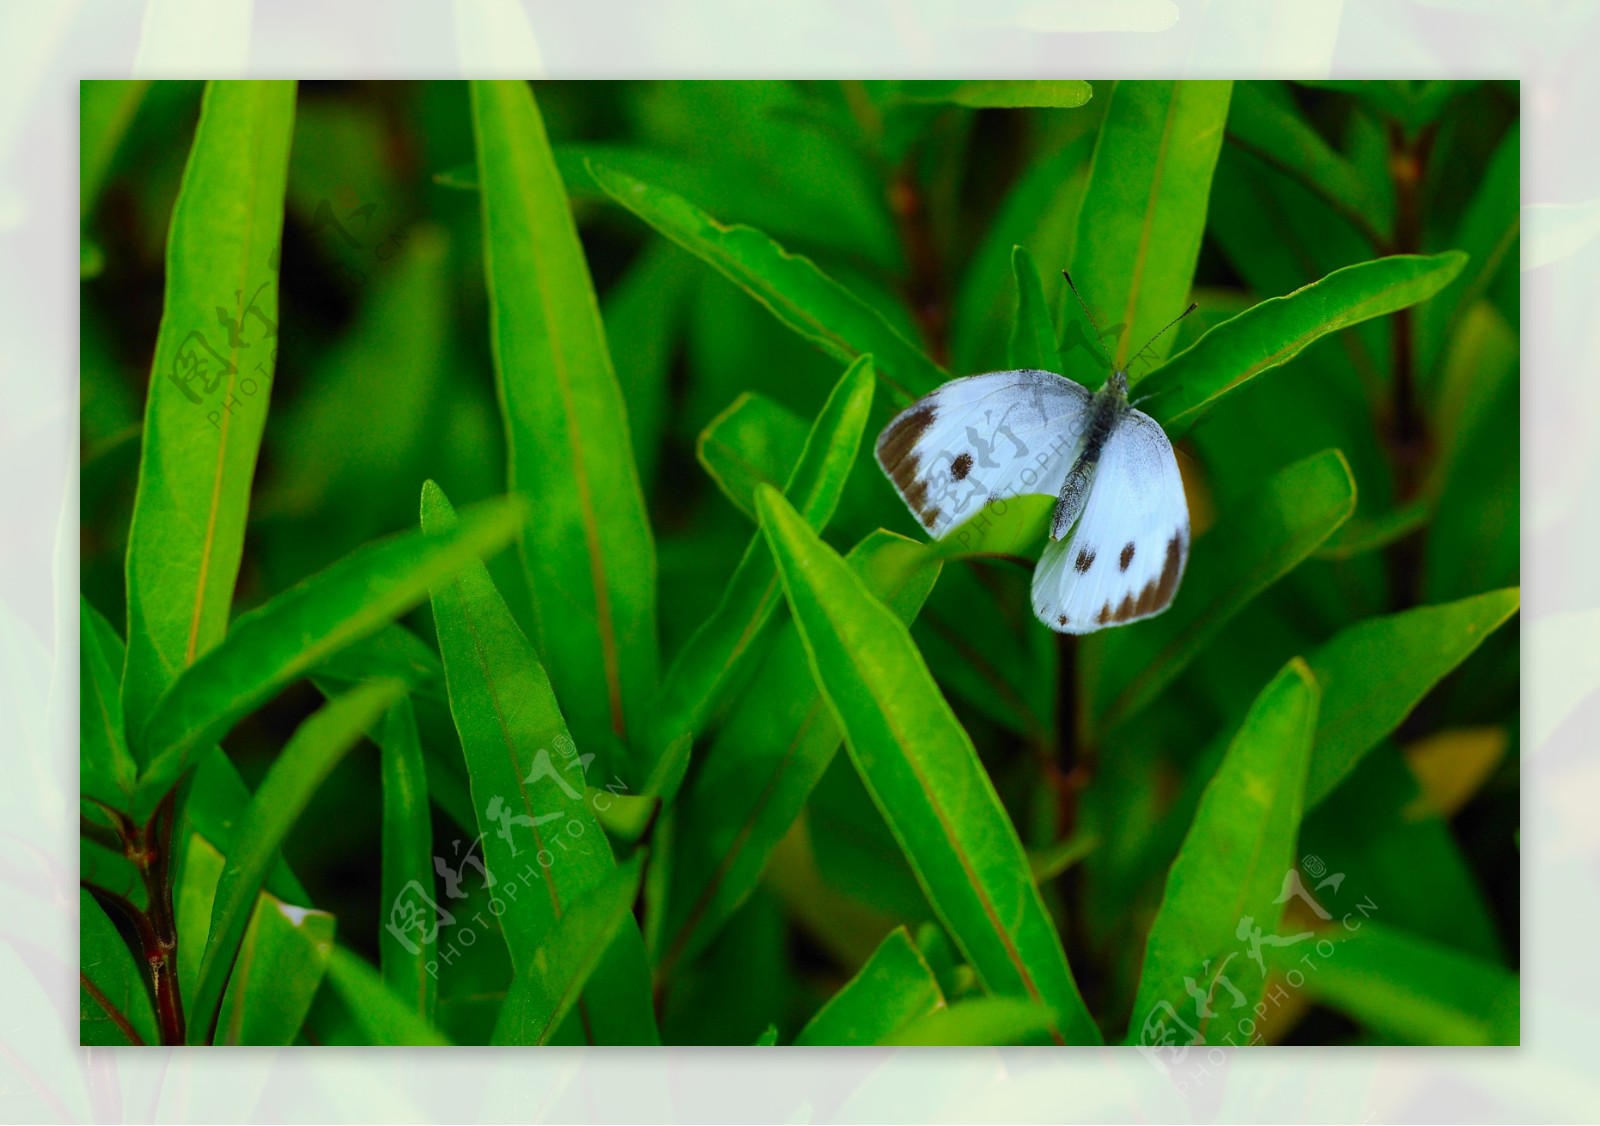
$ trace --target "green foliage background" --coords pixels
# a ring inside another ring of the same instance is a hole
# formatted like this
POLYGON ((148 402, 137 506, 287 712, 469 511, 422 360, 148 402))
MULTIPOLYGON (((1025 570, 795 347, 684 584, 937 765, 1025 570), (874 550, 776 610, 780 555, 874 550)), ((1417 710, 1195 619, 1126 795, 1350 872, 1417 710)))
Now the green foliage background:
POLYGON ((82 85, 82 1034, 85 1043, 1148 1043, 1183 1029, 1212 1043, 1516 1043, 1518 1026, 1518 300, 1518 87, 1504 83, 177 83, 93 82, 82 85), (1063 640, 1033 621, 1026 589, 1048 502, 997 506, 980 536, 929 547, 869 454, 890 414, 950 376, 1043 366, 1095 387, 1107 372, 1058 271, 1068 265, 1145 403, 1178 443, 1196 535, 1189 572, 1169 613, 1116 631, 1063 640), (398 908, 421 891, 451 914, 432 941, 398 908), (1193 298, 1200 309, 1145 353, 1128 353, 1193 298))

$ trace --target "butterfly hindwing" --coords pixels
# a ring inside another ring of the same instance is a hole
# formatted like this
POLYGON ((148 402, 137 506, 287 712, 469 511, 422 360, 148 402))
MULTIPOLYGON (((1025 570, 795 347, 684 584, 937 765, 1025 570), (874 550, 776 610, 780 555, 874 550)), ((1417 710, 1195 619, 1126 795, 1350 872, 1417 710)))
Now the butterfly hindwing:
POLYGON ((1129 408, 1118 418, 1101 451, 1081 516, 1063 539, 1048 541, 1032 580, 1033 603, 1039 619, 1059 632, 1083 633, 1152 616, 1169 606, 1181 580, 1189 548, 1189 519, 1183 484, 1171 444, 1159 424, 1143 413, 1129 408))
POLYGON ((897 415, 884 430, 876 446, 877 460, 913 513, 936 538, 978 513, 990 495, 1059 494, 1090 415, 1091 394, 1078 384, 1053 373, 1032 369, 980 374, 948 382, 897 415))

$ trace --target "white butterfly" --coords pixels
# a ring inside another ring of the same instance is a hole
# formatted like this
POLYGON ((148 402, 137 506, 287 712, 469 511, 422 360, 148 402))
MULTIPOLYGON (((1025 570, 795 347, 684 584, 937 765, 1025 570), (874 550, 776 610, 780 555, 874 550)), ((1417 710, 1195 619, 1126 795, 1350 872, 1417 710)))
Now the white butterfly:
POLYGON ((1186 566, 1190 532, 1185 490, 1170 442, 1157 421, 1129 405, 1126 370, 1117 370, 1095 394, 1063 376, 1035 369, 978 374, 946 383, 895 417, 877 440, 876 458, 915 516, 937 538, 975 515, 993 499, 1032 494, 1057 497, 1050 533, 1032 581, 1032 600, 1038 619, 1058 632, 1081 634, 1154 616, 1170 606, 1186 566))

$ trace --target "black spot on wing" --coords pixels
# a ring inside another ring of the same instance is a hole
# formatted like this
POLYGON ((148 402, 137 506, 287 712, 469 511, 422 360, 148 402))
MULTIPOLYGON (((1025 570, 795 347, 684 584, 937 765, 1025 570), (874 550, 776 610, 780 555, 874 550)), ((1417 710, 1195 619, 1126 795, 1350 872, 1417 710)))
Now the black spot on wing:
POLYGON ((1136 547, 1134 543, 1130 541, 1124 547, 1120 555, 1120 571, 1126 572, 1132 561, 1135 556, 1136 551, 1136 547))
POLYGON ((1094 563, 1097 556, 1095 551, 1090 548, 1080 548, 1074 564, 1074 569, 1080 574, 1087 573, 1094 563))
POLYGON ((952 461, 951 474, 953 479, 958 482, 966 478, 974 463, 972 455, 967 452, 963 452, 952 461))

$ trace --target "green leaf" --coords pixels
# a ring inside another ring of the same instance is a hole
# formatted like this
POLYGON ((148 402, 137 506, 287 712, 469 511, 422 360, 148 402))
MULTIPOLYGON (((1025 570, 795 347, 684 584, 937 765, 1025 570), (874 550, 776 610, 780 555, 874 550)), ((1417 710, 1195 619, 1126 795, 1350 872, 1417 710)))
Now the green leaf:
POLYGON ((786 408, 757 393, 745 392, 710 422, 697 439, 696 458, 729 501, 754 520, 756 490, 762 483, 782 488, 800 458, 809 433, 805 422, 786 408))
POLYGON ((484 252, 491 307, 491 337, 507 438, 511 489, 536 499, 539 518, 523 526, 522 549, 535 609, 534 639, 580 741, 610 758, 608 736, 625 742, 641 723, 657 678, 655 551, 629 435, 626 408, 614 372, 587 264, 533 95, 525 82, 473 82, 471 92, 484 224, 484 252))
POLYGON ((907 402, 948 379, 948 374, 899 333, 875 309, 827 275, 806 257, 793 255, 762 232, 746 226, 721 224, 677 195, 611 169, 590 165, 594 178, 610 196, 656 230, 711 265, 762 304, 785 325, 840 362, 849 363, 870 352, 881 378, 907 402))
POLYGON ((98 80, 79 81, 80 219, 86 219, 91 215, 100 196, 114 156, 150 85, 150 80, 98 80))
MULTIPOLYGON (((687 828, 671 855, 671 881, 659 974, 698 953, 753 891, 774 851, 801 811, 840 745, 842 734, 808 669, 806 653, 795 624, 786 621, 768 649, 756 677, 731 710, 679 802, 678 821, 687 828)), ((846 559, 871 593, 907 625, 914 619, 939 576, 939 564, 927 560, 922 545, 881 529, 864 539, 846 559)))
POLYGON ((993 497, 962 523, 954 525, 939 538, 927 544, 929 553, 946 561, 987 556, 1003 556, 1032 562, 1038 559, 1058 498, 1044 495, 1024 494, 1006 498, 993 497))
POLYGON ((123 643, 109 623, 80 595, 80 648, 81 670, 80 697, 80 793, 123 812, 131 808, 138 767, 126 743, 118 678, 123 658, 123 643))
MULTIPOLYGON (((220 747, 213 746, 198 756, 183 806, 183 816, 196 835, 209 843, 219 855, 231 852, 238 825, 253 796, 237 769, 220 747)), ((267 876, 265 887, 272 894, 292 904, 307 905, 312 902, 310 896, 288 865, 281 858, 267 876)), ((215 875, 204 889, 204 906, 191 930, 203 936, 209 924, 215 881, 215 875)), ((180 979, 186 982, 199 971, 199 958, 180 958, 180 979)), ((180 910, 180 934, 184 932, 180 910)))
POLYGON ((1029 853, 1030 868, 1036 883, 1043 885, 1055 879, 1099 849, 1103 842, 1099 834, 1081 832, 1029 853))
POLYGON ((904 1026, 946 1005, 936 978, 903 926, 890 933, 863 967, 818 1011, 795 1038, 795 1045, 860 1045, 881 1044, 904 1026))
POLYGON ((391 257, 374 261, 371 288, 363 288, 356 323, 329 348, 319 351, 306 374, 304 389, 286 403, 267 436, 271 468, 270 487, 257 489, 256 519, 297 520, 318 542, 314 558, 318 565, 395 526, 410 507, 409 488, 433 464, 427 454, 440 439, 439 417, 456 388, 446 357, 450 343, 453 275, 450 240, 437 224, 421 223, 406 229, 404 242, 378 244, 391 257), (372 372, 384 372, 381 394, 374 386, 372 372), (395 480, 406 481, 406 489, 394 489, 395 480))
POLYGON ((1059 373, 1064 369, 1057 343, 1057 333, 1043 289, 1037 267, 1028 251, 1020 245, 1013 248, 1012 265, 1017 295, 1017 302, 1009 350, 1009 362, 1012 368, 1041 370, 1059 373))
POLYGON ((1090 102, 1093 92, 1089 82, 1068 80, 1044 81, 1000 80, 973 81, 904 81, 895 85, 894 98, 899 101, 945 103, 977 108, 1075 108, 1090 102))
MULTIPOLYGON (((230 1044, 283 1045, 293 1043, 307 1017, 324 977, 335 928, 333 915, 298 905, 309 901, 281 859, 266 884, 287 883, 296 900, 291 902, 265 889, 255 898, 234 969, 223 996, 214 1042, 230 1044)), ((174 898, 177 932, 185 949, 202 952, 209 933, 218 885, 226 865, 224 850, 233 846, 231 830, 220 845, 198 832, 191 832, 179 853, 180 867, 174 898)), ((200 957, 179 958, 179 980, 183 996, 193 1005, 199 981, 200 957)), ((214 767, 209 778, 199 771, 190 792, 190 809, 203 782, 215 784, 217 773, 214 767)), ((236 811, 242 813, 251 797, 241 781, 237 783, 244 796, 236 811)), ((228 762, 219 751, 214 761, 228 762)))
POLYGON ((1402 539, 1427 523, 1430 508, 1425 500, 1418 500, 1367 518, 1353 519, 1340 526, 1315 553, 1316 558, 1327 560, 1344 560, 1382 549, 1402 539))
POLYGON ((1437 118, 1448 102, 1474 84, 1457 80, 1299 80, 1302 85, 1348 94, 1381 116, 1392 118, 1410 134, 1437 118))
POLYGON ((804 520, 770 487, 758 495, 762 527, 771 545, 815 679, 844 731, 851 758, 914 869, 931 904, 992 993, 1033 1000, 1060 1011, 1050 1035, 1059 1043, 1098 1041, 1098 1032, 1078 993, 1052 921, 1031 878, 1022 845, 968 737, 935 686, 905 626, 805 524, 804 520))
MULTIPOLYGON (((1323 856, 1349 874, 1349 889, 1356 902, 1379 904, 1383 922, 1420 938, 1436 941, 1464 953, 1500 961, 1504 954, 1491 907, 1448 823, 1428 808, 1417 779, 1399 748, 1386 740, 1363 757, 1350 776, 1308 816, 1301 830, 1300 853, 1323 856)), ((1324 898, 1324 904, 1338 916, 1350 909, 1346 889, 1324 898)), ((1453 776, 1466 769, 1454 759, 1447 765, 1453 776)))
POLYGON ((659 478, 660 457, 671 410, 671 369, 686 325, 698 267, 691 258, 663 239, 652 240, 625 275, 604 295, 602 315, 621 393, 626 404, 635 462, 648 500, 659 478))
POLYGON ((225 994, 217 1024, 215 1043, 233 1045, 287 1045, 293 1043, 304 1022, 325 975, 334 940, 335 920, 330 913, 292 906, 265 892, 259 895, 239 947, 236 963, 225 994))
MULTIPOLYGON (((1071 261, 1074 280, 1087 302, 1103 311, 1101 329, 1118 340, 1110 352, 1118 368, 1130 368, 1135 351, 1180 313, 1187 302, 1205 224, 1208 196, 1229 106, 1231 83, 1208 81, 1118 81, 1112 88, 1078 219, 1078 236, 1071 261)), ((1158 361, 1172 345, 1170 336, 1150 345, 1158 361)))
POLYGON ((364 547, 235 620, 224 642, 188 669, 159 703, 137 743, 148 764, 140 775, 136 814, 145 817, 182 773, 195 752, 225 734, 235 722, 341 648, 377 630, 419 601, 430 587, 473 560, 508 543, 527 514, 522 504, 509 500, 484 503, 469 514, 447 535, 427 537, 415 532, 396 535, 364 547))
POLYGON ((288 832, 334 766, 360 741, 368 727, 405 691, 403 681, 377 681, 359 687, 330 702, 302 723, 272 766, 241 818, 217 888, 188 1034, 190 1044, 210 1043, 224 989, 233 972, 253 904, 288 832))
POLYGON ((1288 98, 1273 96, 1267 91, 1278 84, 1249 81, 1235 83, 1227 124, 1227 138, 1310 190, 1366 236, 1374 250, 1386 244, 1393 219, 1393 194, 1379 191, 1343 155, 1332 148, 1288 98))
POLYGON ((409 698, 401 698, 387 711, 379 736, 383 801, 381 891, 380 906, 386 926, 379 934, 381 971, 385 982, 396 996, 408 999, 424 1022, 433 1018, 436 981, 427 964, 435 959, 437 931, 431 918, 424 917, 422 926, 408 935, 403 904, 417 902, 410 889, 425 893, 433 889, 433 860, 432 833, 426 773, 414 711, 409 698))
MULTIPOLYGON (((1059 298, 1067 292, 1064 282, 1057 282, 1057 267, 1070 263, 1080 205, 1087 184, 1096 132, 1087 129, 1066 143, 1047 147, 1008 192, 996 216, 958 282, 951 319, 951 348, 954 370, 967 372, 991 370, 1003 366, 1008 340, 1010 293, 1006 281, 1011 272, 1014 247, 1021 244, 1050 267, 1044 289, 1059 298)), ((1074 321, 1070 344, 1062 347, 1064 365, 1079 360, 1089 372, 1103 368, 1103 361, 1081 328, 1074 321)))
POLYGON ((606 882, 580 895, 560 917, 533 960, 521 967, 509 990, 495 1027, 492 1043, 499 1044, 546 1045, 575 1004, 605 951, 610 947, 623 926, 634 928, 631 911, 642 877, 642 857, 637 856, 611 874, 606 882))
MULTIPOLYGON (((432 602, 452 714, 465 756, 485 866, 498 885, 516 884, 519 894, 503 896, 502 928, 516 973, 529 973, 561 919, 582 896, 612 879, 616 864, 585 791, 586 775, 596 755, 575 747, 547 674, 483 565, 475 563, 433 589, 432 602)), ((650 1001, 648 968, 638 928, 630 923, 619 930, 581 1000, 585 1026, 595 1043, 632 1044, 657 1042, 650 1001)), ((430 480, 422 492, 422 527, 426 535, 449 535, 457 517, 445 494, 430 480)), ((598 786, 610 780, 596 775, 598 786)))
POLYGON ((314 676, 322 680, 339 682, 347 685, 370 679, 390 678, 405 680, 415 694, 442 699, 443 670, 437 651, 399 623, 391 623, 329 655, 314 668, 314 676))
POLYGON ((755 1046, 762 1047, 776 1046, 778 1035, 778 1030, 775 1024, 769 1024, 766 1029, 757 1040, 755 1046))
POLYGON ((330 957, 327 976, 330 983, 343 999, 351 1016, 359 1027, 366 1043, 390 1046, 426 1046, 445 1045, 450 1042, 435 1028, 416 1013, 414 1006, 388 989, 380 973, 360 957, 341 946, 335 946, 330 957))
POLYGON ((1466 265, 1436 299, 1419 310, 1416 321, 1415 360, 1417 371, 1430 382, 1437 381, 1437 368, 1444 358, 1449 343, 1472 306, 1483 297, 1501 268, 1517 268, 1517 248, 1520 235, 1521 165, 1520 124, 1514 123, 1496 149, 1449 244, 1468 254, 1466 265))
POLYGON ((951 1046, 1025 1045, 1034 1044, 1060 1027, 1059 1019, 1050 1009, 1036 1002, 1010 997, 978 997, 941 1008, 903 1026, 883 1041, 886 1045, 922 1047, 951 1046))
MULTIPOLYGON (((751 540, 715 611, 688 641, 672 665, 652 710, 657 716, 656 743, 662 746, 685 731, 700 733, 732 687, 751 669, 750 657, 783 596, 772 559, 758 532, 751 540)), ((856 459, 873 400, 874 372, 870 358, 864 357, 850 365, 818 415, 798 461, 785 486, 784 495, 814 530, 821 531, 832 517, 856 459)))
MULTIPOLYGON (((1329 930, 1324 938, 1333 945, 1333 953, 1323 958, 1319 949, 1314 972, 1304 972, 1306 995, 1399 1042, 1443 1046, 1480 1045, 1516 1045, 1520 1043, 1520 986, 1516 975, 1500 966, 1353 915, 1357 929, 1329 930)), ((1298 964, 1300 952, 1278 951, 1277 962, 1286 966, 1298 964)))
POLYGON ((1359 622, 1346 628, 1312 654, 1307 660, 1323 691, 1323 704, 1314 754, 1306 784, 1306 807, 1314 806, 1339 785, 1363 755, 1401 723, 1436 684, 1477 649, 1484 639, 1513 615, 1520 607, 1520 590, 1508 588, 1441 605, 1429 606, 1359 622))
POLYGON ((1197 981, 1220 1009, 1230 995, 1215 992, 1224 973, 1250 1006, 1263 994, 1266 976, 1245 957, 1234 961, 1247 925, 1271 934, 1277 929, 1286 872, 1294 871, 1294 847, 1301 820, 1306 773, 1317 723, 1319 691, 1310 670, 1296 657, 1261 691, 1203 796, 1167 881, 1165 893, 1149 935, 1127 1042, 1149 1044, 1149 1029, 1178 1013, 1204 1042, 1210 1016, 1198 1013, 1185 980, 1197 981))
POLYGON ((1200 340, 1162 366, 1139 385, 1141 394, 1151 396, 1148 410, 1176 440, 1217 403, 1264 372, 1288 362, 1321 336, 1419 303, 1439 292, 1461 269, 1467 258, 1456 251, 1430 256, 1396 255, 1344 267, 1290 294, 1264 301, 1207 332, 1200 340))
POLYGON ((1197 542, 1189 569, 1174 604, 1165 614, 1135 629, 1111 631, 1105 639, 1095 705, 1103 728, 1108 731, 1149 703, 1184 670, 1246 605, 1313 553, 1355 511, 1356 486, 1342 453, 1329 449, 1283 469, 1237 507, 1224 512, 1217 525, 1197 542))
POLYGON ((155 1015, 147 985, 132 951, 93 895, 85 889, 80 889, 80 934, 79 955, 80 977, 80 1044, 87 1046, 138 1044, 156 1044, 160 1042, 155 1015))
POLYGON ((295 91, 293 82, 211 82, 169 229, 163 310, 145 412, 138 482, 127 554, 128 649, 122 699, 130 732, 139 730, 158 698, 186 667, 221 641, 227 627, 242 550, 252 477, 265 421, 276 353, 277 261, 295 91), (232 321, 234 329, 220 329, 219 318, 232 321))

